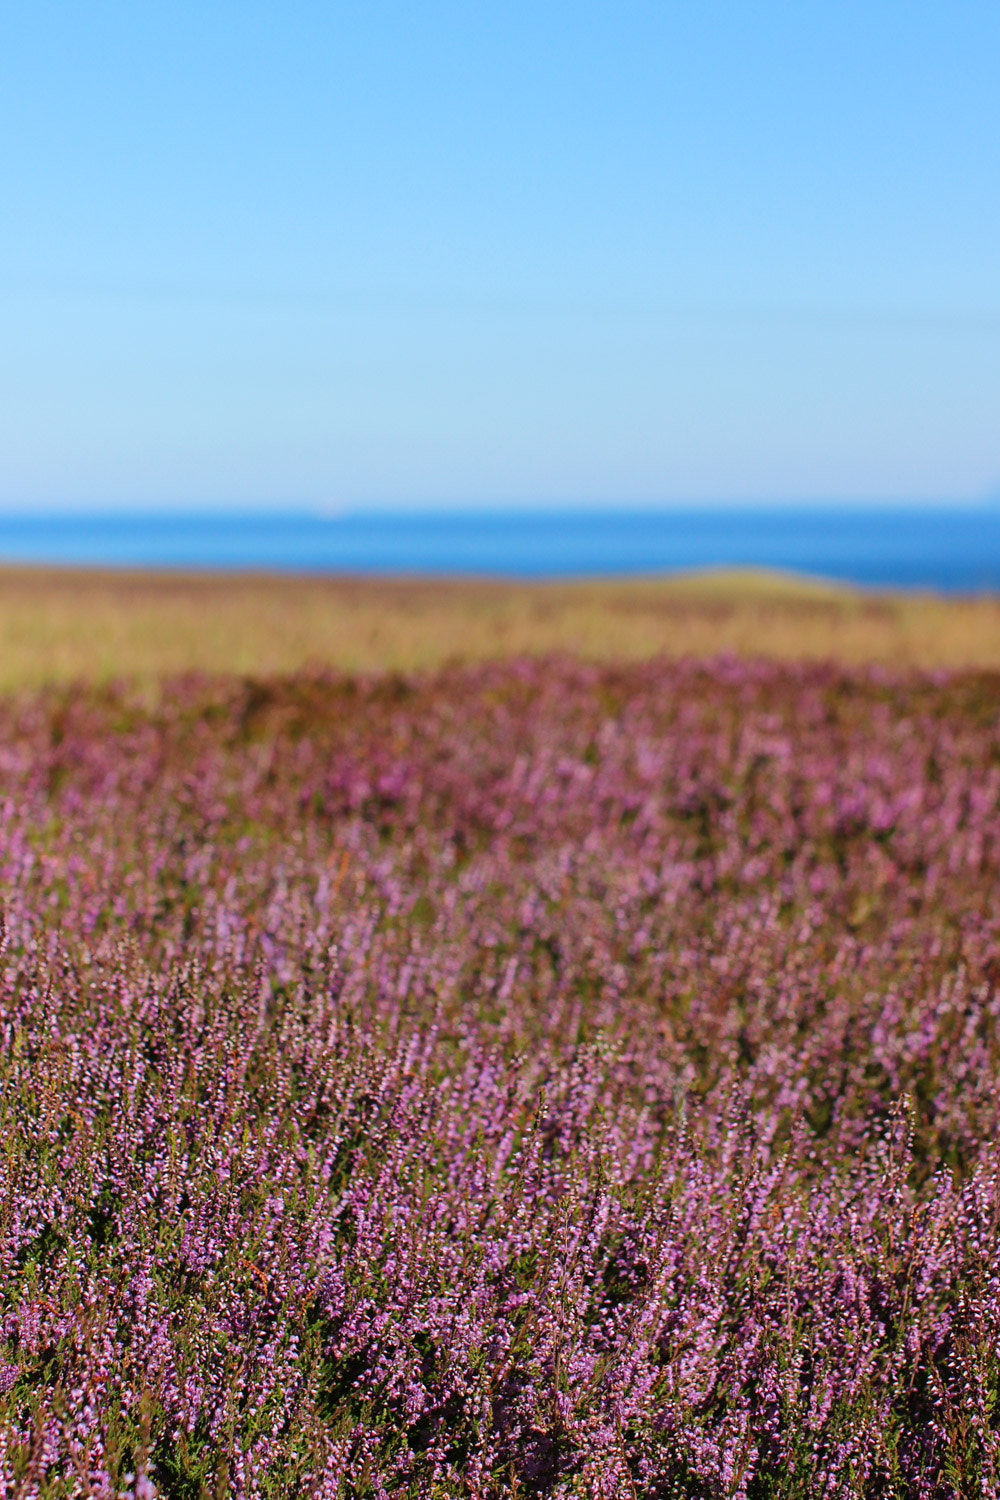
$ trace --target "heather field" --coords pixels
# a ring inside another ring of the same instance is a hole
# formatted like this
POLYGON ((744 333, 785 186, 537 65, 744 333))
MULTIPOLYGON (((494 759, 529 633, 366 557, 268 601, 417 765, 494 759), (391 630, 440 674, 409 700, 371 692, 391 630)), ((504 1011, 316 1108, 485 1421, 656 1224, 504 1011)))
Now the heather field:
POLYGON ((0 701, 0 1112, 0 1473, 9 1496, 492 1497, 976 1497, 1000 1493, 1000 676, 739 657, 594 663, 552 654, 393 675, 180 676, 160 686, 22 686, 0 701))

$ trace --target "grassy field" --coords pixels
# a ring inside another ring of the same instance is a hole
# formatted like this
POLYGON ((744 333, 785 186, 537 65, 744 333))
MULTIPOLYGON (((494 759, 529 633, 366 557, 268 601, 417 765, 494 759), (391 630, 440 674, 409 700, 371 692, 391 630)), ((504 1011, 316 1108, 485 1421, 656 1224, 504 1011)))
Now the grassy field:
POLYGON ((272 674, 320 666, 349 670, 433 668, 445 662, 571 651, 595 661, 720 653, 925 667, 1000 667, 1000 598, 946 599, 931 595, 876 594, 765 573, 718 573, 663 580, 541 584, 83 572, 10 569, 0 572, 0 691, 74 680, 147 679, 184 671, 272 674))

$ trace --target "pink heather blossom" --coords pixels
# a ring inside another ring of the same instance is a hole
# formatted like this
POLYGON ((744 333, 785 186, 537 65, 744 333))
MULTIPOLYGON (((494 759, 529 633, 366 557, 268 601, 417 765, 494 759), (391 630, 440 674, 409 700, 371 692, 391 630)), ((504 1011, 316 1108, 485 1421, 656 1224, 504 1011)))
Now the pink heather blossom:
POLYGON ((0 1493, 21 1496, 459 1497, 944 1497, 1000 1494, 1000 681, 986 675, 923 676, 724 660, 597 668, 555 659, 450 669, 432 677, 172 682, 156 706, 128 688, 59 690, 0 704, 0 1493))

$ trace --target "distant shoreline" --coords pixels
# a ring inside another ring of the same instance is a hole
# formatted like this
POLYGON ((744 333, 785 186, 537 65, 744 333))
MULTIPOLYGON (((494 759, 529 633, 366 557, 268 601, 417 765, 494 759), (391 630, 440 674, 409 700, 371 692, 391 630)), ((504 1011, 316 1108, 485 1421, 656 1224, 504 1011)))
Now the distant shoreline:
POLYGON ((339 515, 271 514, 0 516, 0 567, 75 568, 121 571, 387 578, 557 582, 663 578, 703 572, 760 570, 835 581, 869 590, 928 590, 953 594, 1000 593, 1000 506, 781 509, 777 507, 649 511, 641 510, 339 515))
POLYGON ((821 605, 825 602, 856 606, 937 601, 947 606, 996 601, 1000 608, 1000 587, 944 590, 928 586, 860 584, 845 579, 764 566, 683 568, 669 571, 623 574, 515 577, 488 573, 369 573, 268 567, 80 564, 72 562, 8 561, 0 557, 0 590, 51 586, 55 587, 173 594, 188 587, 201 592, 290 589, 303 585, 348 597, 382 591, 388 596, 524 596, 528 598, 658 597, 696 604, 821 605))

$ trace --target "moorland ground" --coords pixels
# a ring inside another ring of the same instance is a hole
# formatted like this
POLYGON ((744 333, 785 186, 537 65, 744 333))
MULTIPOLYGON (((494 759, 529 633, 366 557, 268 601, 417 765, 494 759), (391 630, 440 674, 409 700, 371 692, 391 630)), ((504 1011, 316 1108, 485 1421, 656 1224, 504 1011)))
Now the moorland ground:
POLYGON ((21 1497, 413 1497, 802 1500, 835 1495, 943 1500, 1000 1493, 1000 683, 988 665, 996 605, 865 599, 757 581, 530 590, 83 578, 7 579, 0 606, 10 691, 0 708, 0 1490, 21 1497), (331 669, 381 644, 396 670, 350 675, 331 669), (591 661, 552 650, 586 617, 591 661), (836 641, 866 659, 832 663, 836 641))
POLYGON ((457 659, 470 661, 567 651, 591 660, 631 660, 725 653, 896 666, 1000 668, 1000 600, 990 597, 947 599, 930 595, 879 594, 765 573, 721 573, 663 580, 549 584, 122 573, 11 569, 0 571, 0 690, 78 679, 145 678, 190 671, 267 675, 320 667, 345 671, 426 670, 457 659))

